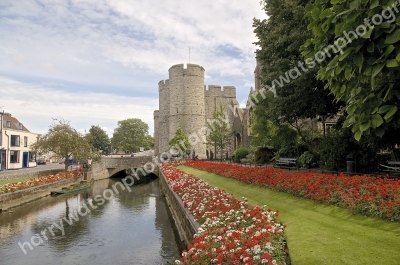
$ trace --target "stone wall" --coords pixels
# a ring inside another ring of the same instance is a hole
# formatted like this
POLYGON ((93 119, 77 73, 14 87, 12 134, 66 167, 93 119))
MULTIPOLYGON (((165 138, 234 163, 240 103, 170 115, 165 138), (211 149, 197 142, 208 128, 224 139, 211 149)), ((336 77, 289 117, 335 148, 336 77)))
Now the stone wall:
POLYGON ((50 183, 26 189, 16 191, 11 193, 1 194, 0 197, 0 210, 4 211, 8 209, 49 195, 51 191, 60 189, 65 186, 68 186, 72 184, 79 183, 82 179, 82 177, 66 179, 54 183, 50 183))
POLYGON ((159 111, 157 110, 155 111, 154 112, 154 135, 153 133, 154 141, 154 153, 157 154, 159 153, 159 111))
POLYGON ((169 131, 169 119, 170 107, 169 84, 169 80, 163 80, 159 82, 159 120, 158 131, 159 132, 155 131, 155 135, 157 135, 159 139, 159 148, 158 153, 160 153, 168 151, 168 144, 170 132, 169 131))
POLYGON ((23 170, 19 172, 16 172, 10 175, 11 174, 7 174, 1 175, 0 173, 0 180, 8 180, 24 178, 31 178, 44 176, 56 174, 64 171, 64 169, 56 169, 52 170, 47 170, 32 172, 24 172, 23 170))
MULTIPOLYGON (((149 156, 137 156, 133 157, 117 157, 119 158, 104 157, 100 160, 92 163, 91 169, 88 173, 88 179, 92 178, 96 180, 108 178, 120 171, 130 168, 142 168, 152 161, 153 157, 149 156)), ((157 166, 154 162, 153 165, 157 166)))
POLYGON ((195 221, 193 217, 183 205, 183 203, 179 196, 174 192, 168 184, 164 175, 160 170, 159 175, 159 179, 162 191, 165 195, 168 205, 174 220, 176 226, 180 236, 180 242, 187 246, 192 240, 200 225, 195 221))

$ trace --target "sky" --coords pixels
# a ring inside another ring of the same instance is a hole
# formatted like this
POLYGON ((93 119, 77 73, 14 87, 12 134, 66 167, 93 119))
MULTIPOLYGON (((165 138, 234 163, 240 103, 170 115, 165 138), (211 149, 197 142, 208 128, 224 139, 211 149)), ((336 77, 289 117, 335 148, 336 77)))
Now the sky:
POLYGON ((153 113, 158 107, 158 81, 168 79, 168 70, 173 64, 188 63, 190 46, 190 62, 205 67, 205 85, 235 86, 237 90, 237 100, 244 106, 250 89, 254 85, 255 51, 257 47, 252 43, 257 41, 252 26, 253 18, 266 18, 258 0, 206 0, 202 1, 186 0, 0 0, 0 109, 10 113, 32 132, 42 134, 47 132, 54 119, 61 118, 69 122, 72 127, 82 133, 88 132, 92 125, 100 126, 111 136, 119 121, 137 117, 149 125, 149 134, 154 135, 153 113))

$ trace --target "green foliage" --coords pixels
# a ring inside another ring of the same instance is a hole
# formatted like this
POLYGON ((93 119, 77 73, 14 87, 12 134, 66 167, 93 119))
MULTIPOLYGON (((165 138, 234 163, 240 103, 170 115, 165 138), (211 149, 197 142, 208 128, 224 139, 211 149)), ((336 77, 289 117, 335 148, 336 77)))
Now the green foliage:
POLYGON ((109 138, 105 131, 99 126, 96 126, 92 125, 87 136, 89 140, 90 143, 98 150, 102 150, 102 154, 103 153, 107 155, 111 152, 111 143, 109 138))
POLYGON ((150 135, 146 135, 144 140, 143 142, 143 146, 141 146, 145 148, 145 150, 146 150, 155 148, 154 147, 154 138, 150 135))
POLYGON ((318 166, 318 156, 314 155, 310 152, 308 151, 306 151, 299 157, 298 162, 299 163, 301 167, 308 168, 314 168, 318 166))
POLYGON ((140 146, 148 149, 150 148, 148 129, 149 131, 149 128, 147 124, 141 120, 136 118, 130 118, 122 121, 118 121, 118 126, 115 130, 111 142, 112 146, 114 150, 116 149, 121 151, 125 151, 126 153, 137 152, 140 150, 140 146))
POLYGON ((220 102, 218 107, 213 113, 213 119, 207 123, 208 134, 206 138, 208 143, 214 146, 215 157, 217 157, 217 152, 219 151, 221 161, 224 157, 223 152, 226 147, 231 144, 234 133, 230 125, 227 121, 228 114, 224 106, 220 102))
POLYGON ((275 150, 286 149, 284 153, 288 153, 290 147, 303 143, 315 154, 317 146, 314 141, 315 137, 307 131, 308 125, 303 121, 310 121, 320 115, 330 117, 337 114, 342 102, 335 102, 329 92, 323 89, 323 83, 315 78, 317 69, 310 68, 304 63, 304 59, 300 51, 301 45, 312 35, 307 29, 308 20, 305 16, 306 12, 305 6, 310 1, 302 0, 289 0, 285 1, 265 0, 264 8, 269 20, 254 20, 253 27, 258 40, 255 44, 259 46, 256 52, 257 60, 261 67, 261 72, 258 77, 263 85, 270 89, 275 86, 277 94, 275 98, 272 92, 260 93, 257 100, 259 103, 254 107, 252 129, 254 133, 253 144, 257 146, 266 146, 275 150))
POLYGON ((326 56, 326 60, 321 60, 321 66, 318 72, 318 79, 325 82, 325 88, 329 89, 337 100, 343 100, 346 104, 345 109, 348 115, 343 126, 352 129, 355 139, 360 140, 363 135, 369 135, 372 131, 376 135, 381 137, 388 131, 400 127, 400 114, 399 110, 400 96, 399 86, 400 82, 399 72, 400 68, 400 18, 396 19, 393 4, 399 5, 397 1, 393 0, 385 1, 385 5, 376 0, 358 1, 340 1, 316 0, 306 6, 307 16, 309 20, 308 29, 313 33, 302 47, 303 54, 307 59, 315 62, 316 58, 329 44, 343 47, 337 53, 331 52, 330 56, 326 56), (382 23, 366 23, 363 19, 370 19, 377 15, 382 17, 383 7, 388 7, 382 23), (367 28, 365 33, 361 27, 367 28))
POLYGON ((67 170, 69 165, 69 158, 72 158, 77 161, 81 161, 85 162, 89 160, 97 160, 101 157, 99 153, 90 143, 87 137, 85 137, 72 128, 68 122, 62 119, 56 119, 50 127, 48 133, 39 137, 37 142, 30 147, 35 151, 39 153, 43 153, 52 152, 58 156, 64 158, 65 164, 65 170, 67 170))
POLYGON ((390 156, 380 155, 378 154, 381 149, 388 148, 391 144, 387 137, 380 138, 376 136, 370 135, 369 136, 365 135, 357 142, 354 138, 351 129, 345 128, 346 129, 335 130, 331 130, 323 140, 321 151, 320 162, 321 166, 329 170, 336 171, 346 171, 347 163, 347 155, 354 155, 356 162, 356 168, 357 172, 366 173, 378 172, 379 164, 385 163, 385 161, 390 160, 390 156))
POLYGON ((264 148, 260 148, 255 151, 255 161, 253 161, 257 164, 265 164, 269 163, 274 156, 274 154, 273 150, 267 147, 262 147, 264 148))
POLYGON ((245 159, 249 154, 250 152, 249 147, 248 147, 243 146, 236 149, 233 154, 234 154, 234 162, 239 163, 241 162, 241 159, 245 159))
POLYGON ((185 134, 182 128, 178 128, 174 136, 168 143, 171 149, 172 149, 176 152, 180 153, 181 155, 185 155, 186 151, 187 150, 191 150, 191 144, 190 144, 188 136, 185 134))

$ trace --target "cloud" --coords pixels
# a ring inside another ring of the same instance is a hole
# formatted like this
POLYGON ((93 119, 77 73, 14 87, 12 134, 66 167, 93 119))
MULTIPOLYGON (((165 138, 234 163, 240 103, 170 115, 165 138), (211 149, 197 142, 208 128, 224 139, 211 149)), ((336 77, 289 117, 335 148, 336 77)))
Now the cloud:
MULTIPOLYGON (((256 40, 252 27, 253 17, 266 18, 257 1, 220 1, 154 0, 143 1, 121 0, 117 1, 109 0, 16 0, 0 2, 0 35, 8 38, 0 38, 0 75, 8 86, 23 90, 17 92, 0 86, 1 99, 4 103, 3 92, 7 95, 7 108, 12 109, 12 113, 34 118, 47 118, 45 123, 49 124, 48 113, 53 113, 52 108, 65 118, 69 117, 83 128, 87 128, 90 115, 94 115, 94 122, 117 120, 125 117, 126 111, 137 111, 153 128, 150 108, 157 109, 158 81, 168 78, 168 68, 174 64, 189 62, 189 46, 191 50, 191 63, 198 63, 206 69, 206 84, 233 85, 237 87, 239 99, 245 97, 249 90, 248 85, 254 83, 255 47, 252 43, 256 40), (34 108, 35 115, 29 114, 28 105, 34 108), (18 81, 14 85, 11 80, 18 81)), ((115 124, 98 124, 108 128, 114 128, 115 124)), ((34 130, 42 132, 39 126, 33 125, 34 130)), ((42 122, 34 119, 36 124, 43 126, 42 122)))
POLYGON ((2 97, 0 103, 6 111, 8 111, 28 128, 31 132, 40 133, 45 133, 55 118, 62 118, 70 122, 72 127, 83 133, 89 130, 92 125, 98 125, 107 129, 107 132, 112 135, 113 129, 117 127, 118 121, 130 118, 139 118, 151 126, 150 133, 153 134, 153 113, 154 109, 158 108, 158 100, 150 98, 128 97, 118 96, 111 94, 87 92, 79 93, 72 93, 64 91, 40 86, 32 84, 23 83, 0 77, 0 84, 2 97))

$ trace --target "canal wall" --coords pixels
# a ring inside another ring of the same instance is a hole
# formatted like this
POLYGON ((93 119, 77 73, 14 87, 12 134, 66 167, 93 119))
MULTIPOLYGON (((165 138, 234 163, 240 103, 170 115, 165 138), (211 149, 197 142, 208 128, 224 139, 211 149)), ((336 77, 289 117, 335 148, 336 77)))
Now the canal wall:
POLYGON ((50 175, 52 175, 65 171, 65 169, 53 169, 51 170, 44 170, 31 172, 27 172, 23 170, 19 171, 13 170, 16 171, 11 173, 13 174, 8 174, 10 172, 6 172, 7 174, 0 174, 0 180, 8 180, 24 178, 32 178, 50 175))
POLYGON ((185 247, 190 244, 193 239, 195 234, 200 226, 189 212, 183 205, 181 198, 176 194, 168 184, 166 178, 160 169, 159 172, 159 181, 161 188, 162 193, 164 194, 170 211, 180 238, 179 240, 180 245, 185 247))
POLYGON ((19 205, 50 195, 51 190, 56 190, 60 189, 65 186, 68 186, 72 184, 79 183, 82 179, 82 177, 78 177, 76 178, 71 178, 58 181, 53 183, 49 183, 25 189, 3 194, 0 195, 0 212, 4 211, 13 207, 19 206, 19 205))

